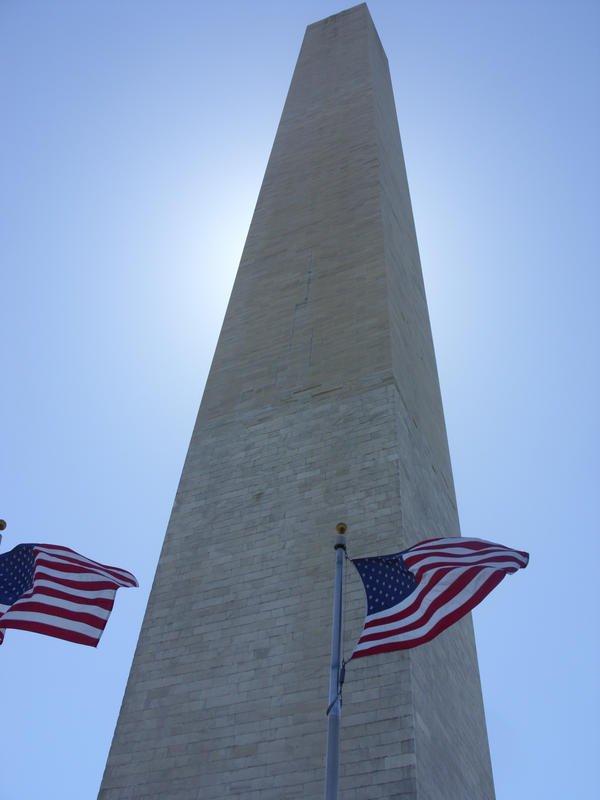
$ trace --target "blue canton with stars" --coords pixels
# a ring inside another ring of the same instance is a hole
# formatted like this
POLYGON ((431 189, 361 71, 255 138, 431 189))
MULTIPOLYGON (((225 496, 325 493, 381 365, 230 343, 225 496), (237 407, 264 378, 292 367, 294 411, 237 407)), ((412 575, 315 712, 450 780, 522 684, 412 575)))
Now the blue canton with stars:
POLYGON ((360 575, 364 585, 367 598, 367 616, 392 607, 401 601, 413 592, 418 584, 416 579, 406 566, 401 553, 383 556, 352 560, 360 575))
POLYGON ((25 592, 32 586, 33 581, 35 557, 33 544, 20 544, 7 553, 0 555, 0 604, 10 606, 25 592))

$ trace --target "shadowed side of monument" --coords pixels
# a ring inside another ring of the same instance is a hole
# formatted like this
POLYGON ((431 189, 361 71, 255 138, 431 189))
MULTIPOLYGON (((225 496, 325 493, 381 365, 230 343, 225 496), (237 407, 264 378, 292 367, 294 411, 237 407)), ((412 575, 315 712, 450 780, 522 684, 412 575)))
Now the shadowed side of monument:
MULTIPOLYGON (((387 61, 365 4, 318 22, 307 29, 257 203, 179 485, 99 795, 102 800, 132 798, 314 798, 323 792, 333 575, 332 535, 340 518, 349 524, 348 548, 353 556, 393 552, 424 538, 458 535, 458 520, 430 329, 387 61)), ((494 797, 472 627, 468 618, 419 651, 377 655, 348 666, 342 717, 341 794, 342 798, 481 799, 494 797)), ((360 629, 365 605, 357 578, 349 575, 346 604, 348 650, 360 629)))

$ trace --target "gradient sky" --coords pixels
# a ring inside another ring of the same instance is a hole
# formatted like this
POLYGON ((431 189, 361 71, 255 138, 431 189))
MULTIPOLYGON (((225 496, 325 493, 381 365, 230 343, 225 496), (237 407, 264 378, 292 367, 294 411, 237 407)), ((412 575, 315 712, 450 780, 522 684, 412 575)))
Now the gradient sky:
MULTIPOLYGON (((226 2, 135 0, 4 0, 0 5, 0 233, 2 320, 2 516, 8 521, 2 552, 23 541, 57 542, 136 573, 141 589, 121 591, 98 649, 10 630, 0 650, 3 732, 0 800, 85 800, 96 797, 183 461, 241 251, 306 25, 345 7, 329 0, 226 2)), ((480 668, 498 800, 593 798, 597 790, 599 634, 597 565, 600 561, 598 483, 600 176, 600 6, 597 2, 373 0, 368 4, 390 62, 429 303, 463 534, 499 541, 531 552, 529 569, 505 580, 474 614, 480 668)))

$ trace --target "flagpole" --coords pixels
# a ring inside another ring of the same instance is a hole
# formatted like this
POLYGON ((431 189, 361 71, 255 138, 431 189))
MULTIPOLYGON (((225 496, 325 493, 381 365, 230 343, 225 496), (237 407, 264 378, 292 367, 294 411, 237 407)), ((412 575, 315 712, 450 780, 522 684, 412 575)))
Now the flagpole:
POLYGON ((331 654, 329 694, 329 705, 327 710, 328 724, 326 766, 325 800, 337 800, 338 796, 341 707, 341 685, 340 676, 342 667, 343 627, 343 601, 344 563, 346 549, 345 536, 347 526, 343 523, 339 523, 336 528, 337 532, 334 545, 336 555, 331 654))

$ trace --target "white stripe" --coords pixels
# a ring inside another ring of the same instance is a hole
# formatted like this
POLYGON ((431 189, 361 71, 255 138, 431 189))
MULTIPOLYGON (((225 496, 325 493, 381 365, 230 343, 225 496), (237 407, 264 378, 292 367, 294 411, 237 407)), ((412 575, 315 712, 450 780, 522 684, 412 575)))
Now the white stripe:
POLYGON ((442 551, 455 554, 472 553, 476 553, 485 554, 491 551, 501 551, 505 553, 510 553, 520 560, 527 560, 519 552, 512 548, 507 547, 503 545, 479 539, 452 538, 452 539, 435 540, 427 544, 416 545, 404 552, 404 557, 414 557, 429 553, 433 554, 442 551), (468 543, 474 543, 486 545, 476 549, 468 547, 468 543))
POLYGON ((515 551, 505 547, 497 547, 495 544, 488 547, 480 547, 476 549, 472 547, 447 546, 439 545, 436 547, 431 547, 409 551, 404 554, 405 558, 420 558, 424 556, 433 555, 437 553, 445 553, 458 556, 467 555, 475 555, 479 553, 483 555, 500 552, 505 553, 514 553, 515 551))
POLYGON ((54 558, 65 563, 74 563, 84 567, 89 566, 93 568, 109 574, 115 580, 124 580, 128 583, 132 582, 137 583, 135 577, 129 571, 109 565, 102 564, 86 557, 74 551, 56 546, 47 546, 43 547, 36 545, 36 550, 40 553, 50 558, 54 558), (117 573, 117 576, 110 574, 113 572, 117 573))
MULTIPOLYGON (((494 570, 484 570, 475 576, 473 580, 454 598, 450 602, 445 604, 433 614, 430 620, 419 628, 389 636, 378 640, 367 641, 357 644, 355 652, 380 646, 384 644, 404 642, 422 638, 440 621, 451 614, 467 602, 494 572, 494 570)), ((364 632, 365 635, 399 627, 393 625, 370 628, 364 632)), ((400 621, 402 627, 410 623, 412 618, 400 621)), ((439 593, 436 586, 432 593, 433 597, 439 593)), ((418 614, 416 619, 423 614, 418 614)))
POLYGON ((495 543, 476 538, 456 537, 435 539, 415 545, 405 552, 414 552, 448 546, 456 545, 463 547, 469 543, 473 543, 504 547, 503 545, 498 545, 495 543))
POLYGON ((128 583, 135 580, 134 576, 124 570, 119 570, 118 567, 110 567, 74 553, 62 556, 54 554, 47 548, 37 548, 39 551, 36 558, 53 564, 59 568, 64 564, 80 568, 89 572, 96 572, 109 578, 117 583, 124 580, 128 583), (119 574, 113 576, 112 569, 119 574))
POLYGON ((94 627, 81 622, 78 622, 51 615, 38 612, 14 612, 10 611, 2 619, 2 624, 6 625, 7 622, 17 621, 31 622, 50 625, 66 630, 75 632, 95 638, 98 638, 102 629, 99 627, 94 627))
POLYGON ((445 567, 452 567, 456 564, 461 566, 465 564, 481 565, 503 569, 508 565, 513 566, 518 569, 523 565, 523 559, 519 560, 511 553, 497 551, 492 553, 484 553, 478 554, 471 551, 463 553, 459 556, 454 555, 450 556, 440 553, 429 556, 408 565, 411 572, 417 572, 424 569, 428 570, 434 567, 444 568, 445 567))
POLYGON ((443 552, 460 555, 466 553, 470 553, 474 554, 478 553, 483 554, 499 551, 505 553, 518 554, 518 551, 499 545, 488 543, 486 546, 475 548, 465 545, 451 545, 440 544, 433 547, 422 548, 416 547, 405 552, 405 557, 412 557, 443 552))
POLYGON ((117 585, 119 585, 119 581, 114 579, 112 576, 106 576, 102 574, 97 574, 90 572, 78 573, 69 572, 59 569, 53 569, 45 565, 40 565, 38 568, 36 565, 36 572, 38 569, 46 575, 54 576, 63 580, 67 580, 80 583, 98 582, 100 580, 108 580, 117 585))
POLYGON ((14 603, 12 609, 23 608, 28 604, 33 602, 64 609, 70 611, 77 613, 87 613, 105 620, 109 618, 111 611, 98 606, 79 603, 56 598, 48 595, 36 594, 29 597, 22 598, 14 603))
POLYGON ((42 579, 36 579, 31 593, 35 593, 39 587, 45 587, 60 591, 74 598, 81 597, 87 597, 91 599, 109 599, 114 597, 116 589, 105 589, 99 590, 83 586, 75 588, 65 586, 61 583, 42 579))

